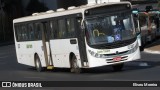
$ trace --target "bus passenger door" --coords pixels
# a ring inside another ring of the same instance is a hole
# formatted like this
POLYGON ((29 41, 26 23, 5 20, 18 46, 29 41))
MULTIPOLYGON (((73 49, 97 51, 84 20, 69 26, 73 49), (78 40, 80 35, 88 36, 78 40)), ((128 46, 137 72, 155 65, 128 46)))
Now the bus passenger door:
POLYGON ((82 67, 88 66, 87 65, 88 62, 86 49, 85 38, 85 30, 81 28, 81 18, 77 18, 77 21, 76 19, 78 30, 77 29, 78 42, 79 50, 81 61, 82 67))
POLYGON ((42 27, 43 25, 42 30, 42 40, 43 48, 44 56, 46 64, 47 69, 53 69, 53 63, 52 59, 50 46, 49 39, 49 32, 48 23, 46 22, 41 23, 43 24, 42 27))

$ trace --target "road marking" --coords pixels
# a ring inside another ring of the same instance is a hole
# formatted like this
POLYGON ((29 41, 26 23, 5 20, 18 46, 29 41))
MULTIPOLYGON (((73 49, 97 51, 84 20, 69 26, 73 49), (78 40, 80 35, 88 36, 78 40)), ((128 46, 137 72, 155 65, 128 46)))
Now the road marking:
POLYGON ((160 51, 156 51, 147 49, 144 49, 145 54, 146 53, 153 54, 160 54, 160 51))
POLYGON ((145 67, 149 66, 148 63, 144 62, 140 63, 139 62, 139 66, 145 67))

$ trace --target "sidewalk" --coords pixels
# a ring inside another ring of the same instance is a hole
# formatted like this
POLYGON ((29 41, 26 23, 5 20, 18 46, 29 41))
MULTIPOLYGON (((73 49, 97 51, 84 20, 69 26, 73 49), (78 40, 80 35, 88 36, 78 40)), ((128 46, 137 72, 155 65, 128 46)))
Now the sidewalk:
POLYGON ((144 47, 144 52, 154 54, 160 54, 160 38, 156 40, 150 44, 146 45, 145 49, 144 47))

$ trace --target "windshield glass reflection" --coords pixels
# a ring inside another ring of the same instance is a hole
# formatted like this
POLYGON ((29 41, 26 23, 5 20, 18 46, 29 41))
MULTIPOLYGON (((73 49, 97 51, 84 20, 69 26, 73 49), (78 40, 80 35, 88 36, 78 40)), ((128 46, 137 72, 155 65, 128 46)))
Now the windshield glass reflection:
POLYGON ((132 39, 136 36, 136 33, 135 32, 133 23, 131 13, 127 12, 123 13, 119 13, 113 14, 109 16, 98 16, 86 19, 85 22, 87 31, 86 29, 87 42, 88 41, 90 45, 94 45, 107 43, 111 43, 121 41, 132 39))

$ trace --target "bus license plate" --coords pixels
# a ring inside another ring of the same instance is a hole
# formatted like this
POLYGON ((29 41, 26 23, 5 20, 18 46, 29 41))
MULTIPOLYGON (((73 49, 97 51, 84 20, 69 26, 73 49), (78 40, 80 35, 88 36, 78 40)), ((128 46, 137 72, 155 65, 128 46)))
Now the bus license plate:
POLYGON ((113 58, 113 61, 119 61, 123 58, 121 57, 117 57, 113 58))

